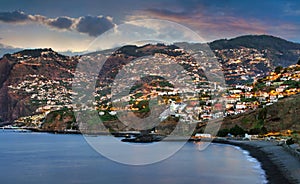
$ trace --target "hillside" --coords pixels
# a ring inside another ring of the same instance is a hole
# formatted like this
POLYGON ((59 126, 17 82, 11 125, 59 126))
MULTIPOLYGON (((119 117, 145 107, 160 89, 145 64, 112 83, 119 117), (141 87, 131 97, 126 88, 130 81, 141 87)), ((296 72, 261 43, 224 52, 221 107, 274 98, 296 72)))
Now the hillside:
MULTIPOLYGON (((90 65, 86 66, 88 72, 93 66, 93 62, 98 62, 97 58, 105 56, 107 59, 99 74, 97 82, 95 98, 96 102, 90 102, 90 104, 95 104, 98 111, 102 111, 107 114, 102 117, 114 127, 120 126, 114 121, 116 117, 106 116, 112 110, 110 90, 115 77, 120 69, 125 65, 134 60, 149 55, 158 55, 163 59, 170 61, 170 58, 174 61, 183 66, 189 75, 194 79, 193 82, 199 83, 197 91, 198 95, 189 97, 193 100, 198 98, 203 105, 201 115, 205 116, 209 111, 213 107, 204 101, 209 99, 206 93, 207 88, 201 65, 197 64, 193 57, 183 51, 181 47, 192 49, 200 48, 198 44, 182 43, 174 45, 155 44, 157 45, 148 44, 140 47, 132 45, 125 46, 116 50, 113 54, 112 51, 91 53, 87 55, 70 57, 59 54, 51 49, 41 49, 25 50, 12 54, 6 54, 0 61, 0 123, 11 123, 15 122, 32 126, 37 126, 49 130, 65 129, 79 127, 70 114, 64 119, 62 109, 71 109, 72 105, 72 81, 75 69, 79 60, 87 57, 90 65), (50 112, 59 112, 59 117, 55 117, 56 115, 50 112)), ((290 58, 289 63, 297 63, 300 52, 291 56, 290 52, 299 52, 299 44, 292 43, 281 39, 270 36, 245 36, 234 39, 214 41, 210 44, 222 66, 227 84, 232 85, 246 83, 250 83, 268 74, 276 65, 271 56, 281 48, 282 58, 290 58), (287 56, 283 51, 287 51, 287 56), (292 58, 297 58, 294 62, 292 58)), ((170 85, 159 78, 145 78, 140 81, 136 81, 136 85, 131 90, 130 102, 126 108, 135 109, 135 113, 145 113, 148 109, 148 101, 151 96, 142 93, 154 91, 158 94, 165 90, 172 92, 174 86, 170 85)), ((250 124, 255 122, 252 116, 245 120, 238 119, 238 116, 231 116, 224 124, 225 128, 231 126, 230 122, 242 125, 241 122, 251 122, 244 128, 249 128, 259 125, 250 124)), ((180 99, 174 94, 169 96, 165 96, 160 103, 169 103, 170 100, 180 103, 180 99)), ((279 124, 283 122, 282 128, 294 128, 289 125, 285 126, 285 124, 281 118, 279 124)), ((82 80, 90 80, 85 78, 88 74, 81 73, 82 80)), ((275 121, 275 127, 269 127, 271 131, 278 126, 275 121)), ((269 119, 263 119, 264 123, 268 124, 269 119)), ((293 118, 289 121, 295 123, 293 118)), ((178 77, 178 81, 183 80, 178 77)), ((173 121, 167 121, 168 124, 173 121)), ((284 117, 284 113, 280 114, 284 117)), ((200 44, 200 47, 205 46, 200 44)))
MULTIPOLYGON (((232 128, 237 125, 241 127, 246 131, 250 131, 261 132, 265 131, 270 132, 279 132, 285 130, 290 130, 293 132, 300 132, 300 116, 297 115, 300 113, 300 94, 289 97, 285 98, 272 105, 250 111, 240 114, 227 117, 222 120, 222 124, 220 130, 224 129, 228 129, 232 128)), ((75 115, 68 110, 63 111, 61 110, 59 111, 54 111, 48 114, 45 118, 45 123, 42 125, 41 130, 46 131, 62 131, 69 127, 69 128, 78 129, 78 124, 74 123, 75 115)), ((156 127, 158 132, 164 134, 168 134, 173 131, 174 127, 176 127, 177 123, 176 119, 168 118, 156 127)), ((112 120, 104 122, 105 126, 111 130, 117 130, 128 131, 125 125, 118 120, 112 120)), ((205 124, 200 123, 197 128, 195 132, 200 132, 204 130, 205 124)), ((23 124, 15 124, 18 125, 30 125, 22 123, 23 124)))
POLYGON ((269 51, 266 56, 271 60, 272 66, 278 66, 280 65, 284 67, 294 64, 298 61, 300 53, 300 44, 291 42, 280 38, 268 35, 248 35, 230 39, 223 39, 214 41, 209 44, 212 50, 220 50, 246 48, 253 48, 259 50, 265 50, 269 51))
POLYGON ((33 115, 39 107, 47 105, 48 99, 63 93, 62 88, 69 88, 67 83, 73 76, 72 71, 75 67, 77 59, 61 55, 50 49, 37 49, 35 50, 26 50, 12 54, 6 54, 0 61, 0 105, 0 121, 11 121, 23 116, 33 115))
POLYGON ((274 132, 283 130, 300 131, 300 94, 298 94, 293 96, 280 100, 272 105, 261 108, 241 114, 233 116, 227 117, 224 120, 221 129, 227 128, 231 128, 237 125, 248 131, 255 128, 259 129, 266 128, 267 131, 274 131, 274 132))

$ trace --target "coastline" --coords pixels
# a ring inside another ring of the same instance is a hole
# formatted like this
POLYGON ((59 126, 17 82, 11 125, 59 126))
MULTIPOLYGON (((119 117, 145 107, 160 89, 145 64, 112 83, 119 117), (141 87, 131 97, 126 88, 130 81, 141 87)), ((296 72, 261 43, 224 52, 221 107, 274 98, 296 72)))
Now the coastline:
MULTIPOLYGON (((259 161, 261 165, 261 167, 265 172, 268 183, 273 184, 295 184, 300 183, 300 160, 287 151, 283 146, 278 146, 276 142, 262 141, 257 140, 249 141, 223 140, 225 139, 215 139, 212 141, 213 143, 226 144, 236 146, 240 148, 249 152, 249 155, 253 157, 259 161)), ((35 132, 66 134, 79 134, 76 132, 59 132, 39 131, 35 132)), ((172 141, 179 141, 182 139, 179 138, 172 141)), ((189 141, 198 141, 190 139, 189 141)))
POLYGON ((266 172, 266 178, 270 184, 283 184, 281 183, 290 184, 295 184, 300 183, 300 161, 293 156, 285 150, 282 146, 277 146, 276 142, 258 141, 212 141, 216 143, 227 144, 237 146, 249 152, 250 156, 256 158, 261 164, 262 169, 266 172))

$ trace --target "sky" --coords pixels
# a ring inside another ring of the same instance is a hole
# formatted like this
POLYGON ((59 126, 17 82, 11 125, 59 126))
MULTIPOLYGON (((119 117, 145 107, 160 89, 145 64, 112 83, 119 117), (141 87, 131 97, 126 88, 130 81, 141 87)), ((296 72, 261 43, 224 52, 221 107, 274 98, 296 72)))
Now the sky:
POLYGON ((51 48, 60 52, 80 52, 89 50, 91 44, 100 37, 103 45, 107 47, 113 46, 117 42, 123 43, 129 40, 122 38, 136 36, 136 34, 124 34, 122 27, 123 24, 130 24, 142 29, 138 29, 139 37, 156 38, 160 35, 169 35, 162 38, 171 42, 183 37, 190 33, 182 31, 188 29, 194 32, 200 36, 204 42, 208 42, 218 39, 231 38, 243 35, 254 34, 266 34, 280 37, 291 41, 300 43, 300 1, 296 0, 242 0, 158 0, 154 1, 134 0, 71 0, 73 1, 59 0, 44 1, 38 0, 2 0, 0 8, 0 49, 29 48, 51 48), (179 25, 171 28, 166 27, 165 20, 179 25), (162 20, 160 24, 143 20, 150 19, 162 20), (187 29, 176 29, 182 25, 187 29), (104 38, 108 31, 111 35, 104 38))

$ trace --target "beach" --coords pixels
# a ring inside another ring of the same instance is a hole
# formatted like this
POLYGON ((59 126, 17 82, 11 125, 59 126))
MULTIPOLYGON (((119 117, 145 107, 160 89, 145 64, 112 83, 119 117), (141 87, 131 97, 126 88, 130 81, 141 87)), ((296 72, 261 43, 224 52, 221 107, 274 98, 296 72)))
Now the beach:
POLYGON ((265 170, 267 179, 270 184, 295 184, 300 183, 300 160, 285 150, 283 146, 278 146, 276 142, 261 141, 257 140, 253 141, 234 141, 230 140, 223 143, 238 146, 243 149, 249 151, 250 155, 258 160, 262 164, 262 168, 265 170))

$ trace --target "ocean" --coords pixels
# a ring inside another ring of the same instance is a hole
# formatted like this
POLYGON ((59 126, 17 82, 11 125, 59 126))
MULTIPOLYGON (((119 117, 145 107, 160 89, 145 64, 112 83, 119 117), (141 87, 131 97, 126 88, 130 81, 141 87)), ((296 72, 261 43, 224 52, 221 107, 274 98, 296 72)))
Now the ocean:
MULTIPOLYGON (((248 152, 237 147, 229 145, 216 144, 212 144, 203 151, 199 151, 197 143, 188 142, 178 151, 173 155, 166 159, 153 164, 136 166, 123 164, 113 161, 95 151, 86 141, 82 135, 53 134, 45 133, 21 133, 10 131, 4 131, 0 130, 0 184, 22 184, 26 183, 35 184, 51 184, 55 183, 74 184, 93 184, 98 183, 109 184, 151 184, 155 183, 162 184, 179 184, 188 183, 199 184, 214 183, 231 184, 235 183, 252 184, 266 183, 265 172, 261 169, 261 165, 257 160, 250 156, 248 152)), ((122 150, 116 150, 122 156, 122 150)), ((134 157, 138 155, 131 155, 134 157)))

